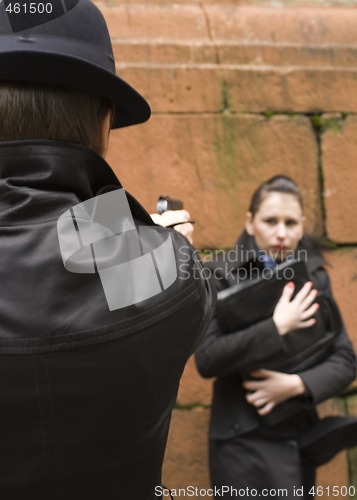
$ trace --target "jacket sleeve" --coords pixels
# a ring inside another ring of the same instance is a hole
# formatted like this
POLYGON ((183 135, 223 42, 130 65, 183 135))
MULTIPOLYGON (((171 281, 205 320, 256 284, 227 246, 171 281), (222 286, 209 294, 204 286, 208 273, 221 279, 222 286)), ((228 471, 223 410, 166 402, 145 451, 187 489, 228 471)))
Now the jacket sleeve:
POLYGON ((339 394, 355 379, 356 373, 356 357, 351 343, 347 336, 345 328, 340 334, 334 343, 332 353, 321 363, 310 369, 300 373, 299 374, 306 386, 315 404, 317 404, 323 401, 339 394))
POLYGON ((196 351, 196 363, 199 373, 204 377, 208 377, 219 376, 235 372, 243 368, 248 368, 263 360, 269 356, 279 353, 284 353, 283 343, 272 318, 265 319, 243 330, 228 334, 223 333, 217 318, 214 318, 208 328, 206 335, 196 351))
MULTIPOLYGON (((331 353, 324 361, 313 367, 299 374, 306 386, 315 404, 319 403, 342 392, 355 379, 356 373, 356 356, 351 342, 347 334, 345 327, 343 326, 341 333, 338 335, 332 347, 331 353)), ((320 268, 318 274, 318 288, 324 290, 332 295, 330 282, 327 273, 324 269, 320 268)))

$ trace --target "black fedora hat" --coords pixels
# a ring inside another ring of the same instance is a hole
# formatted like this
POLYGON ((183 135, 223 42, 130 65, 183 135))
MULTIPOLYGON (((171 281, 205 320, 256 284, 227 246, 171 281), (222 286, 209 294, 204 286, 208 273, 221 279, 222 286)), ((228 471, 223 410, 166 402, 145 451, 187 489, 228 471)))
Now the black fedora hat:
POLYGON ((89 0, 44 0, 40 2, 23 0, 17 3, 9 0, 0 1, 0 81, 18 81, 67 86, 103 96, 112 101, 114 105, 114 115, 112 129, 144 122, 150 117, 150 107, 144 98, 126 82, 115 74, 115 65, 111 43, 106 23, 99 9, 89 0))

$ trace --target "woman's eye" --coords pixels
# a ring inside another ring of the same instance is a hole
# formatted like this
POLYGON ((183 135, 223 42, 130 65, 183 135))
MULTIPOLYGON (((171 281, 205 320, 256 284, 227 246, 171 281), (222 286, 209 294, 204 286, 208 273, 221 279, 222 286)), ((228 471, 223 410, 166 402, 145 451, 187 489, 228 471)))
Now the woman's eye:
POLYGON ((273 218, 269 218, 265 220, 265 223, 269 225, 273 225, 277 224, 277 220, 273 218))
POLYGON ((291 227, 292 226, 296 225, 297 223, 297 221, 292 219, 291 220, 287 220, 286 223, 286 225, 291 227))

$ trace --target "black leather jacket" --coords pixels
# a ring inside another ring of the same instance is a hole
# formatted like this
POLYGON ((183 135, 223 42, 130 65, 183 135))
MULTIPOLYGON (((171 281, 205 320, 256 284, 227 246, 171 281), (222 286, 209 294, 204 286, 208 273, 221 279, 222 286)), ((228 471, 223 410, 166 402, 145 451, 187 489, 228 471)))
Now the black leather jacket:
MULTIPOLYGON (((214 300, 210 287, 193 269, 200 266, 196 254, 185 238, 173 230, 160 229, 170 235, 176 257, 177 278, 173 284, 155 296, 127 307, 109 311, 98 273, 82 274, 70 272, 63 265, 57 232, 57 221, 63 213, 85 200, 121 187, 114 173, 102 158, 92 151, 79 145, 46 141, 23 141, 0 144, 0 291, 0 373, 1 387, 0 410, 0 497, 4 499, 49 500, 140 499, 154 498, 155 487, 161 484, 161 469, 171 414, 184 365, 200 338, 209 319, 214 300)), ((134 198, 127 196, 136 226, 154 226, 149 215, 134 198)), ((142 278, 143 287, 146 277, 144 268, 142 278)))

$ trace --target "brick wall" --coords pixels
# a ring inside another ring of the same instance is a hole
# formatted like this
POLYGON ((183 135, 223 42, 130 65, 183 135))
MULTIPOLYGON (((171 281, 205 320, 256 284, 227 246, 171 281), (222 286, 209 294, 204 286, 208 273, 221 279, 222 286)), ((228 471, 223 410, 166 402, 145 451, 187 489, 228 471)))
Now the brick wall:
MULTIPOLYGON (((182 199, 196 221, 194 242, 198 248, 226 248, 232 245, 241 229, 250 196, 256 186, 271 175, 285 173, 294 177, 302 188, 306 203, 307 230, 330 240, 334 249, 328 256, 333 287, 353 341, 357 348, 357 309, 355 305, 357 293, 357 226, 355 212, 357 174, 357 1, 297 0, 293 1, 187 0, 127 1, 109 0, 98 4, 106 17, 114 45, 118 72, 144 94, 152 105, 153 117, 145 124, 114 132, 109 151, 109 161, 128 190, 134 193, 149 211, 154 211, 157 195, 165 193, 182 199)), ((164 470, 164 480, 173 487, 195 486, 208 487, 206 436, 211 394, 211 382, 200 379, 191 359, 183 376, 171 427, 164 470)), ((344 452, 319 470, 318 485, 357 485, 357 454, 344 452)), ((323 405, 320 412, 357 414, 357 401, 352 391, 323 405)))

